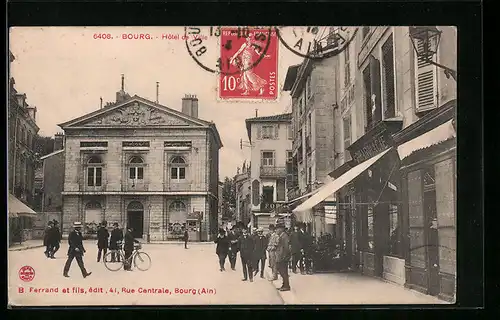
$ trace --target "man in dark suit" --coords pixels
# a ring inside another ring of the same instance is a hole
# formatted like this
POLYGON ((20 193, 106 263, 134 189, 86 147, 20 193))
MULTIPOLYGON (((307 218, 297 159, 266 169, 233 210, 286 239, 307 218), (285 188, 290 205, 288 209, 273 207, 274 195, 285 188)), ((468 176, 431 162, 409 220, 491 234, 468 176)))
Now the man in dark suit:
POLYGON ((243 232, 238 241, 239 251, 243 269, 243 273, 244 277, 243 277, 242 281, 247 281, 248 277, 250 278, 250 282, 253 282, 253 267, 252 269, 253 262, 254 244, 254 240, 248 233, 248 229, 243 229, 243 232))
POLYGON ((302 248, 301 233, 300 235, 298 226, 294 226, 294 231, 291 232, 290 237, 291 248, 292 260, 292 271, 293 273, 297 273, 297 265, 301 258, 302 253, 301 252, 302 248))
POLYGON ((264 279, 264 274, 266 259, 266 251, 268 243, 267 237, 263 233, 263 228, 259 228, 254 238, 255 243, 254 254, 254 271, 255 269, 254 277, 259 273, 259 262, 260 264, 260 277, 264 279))
POLYGON ((228 254, 229 248, 229 239, 226 234, 225 230, 221 228, 216 239, 213 241, 217 244, 216 249, 216 253, 219 258, 219 260, 220 272, 225 271, 225 260, 228 254))
POLYGON ((83 246, 83 237, 81 231, 82 226, 81 222, 75 222, 73 226, 74 230, 69 234, 68 241, 69 245, 68 254, 68 258, 66 262, 64 267, 63 274, 65 277, 69 277, 68 273, 73 259, 76 259, 83 276, 85 278, 93 272, 87 272, 84 266, 83 257, 84 253, 86 252, 83 246))
POLYGON ((139 243, 139 241, 135 239, 132 233, 133 229, 132 227, 128 226, 127 225, 126 232, 124 238, 124 247, 123 245, 124 253, 124 259, 125 257, 124 266, 124 270, 127 271, 131 271, 131 262, 132 264, 131 258, 134 248, 134 243, 139 243))
POLYGON ((277 246, 276 251, 276 260, 278 271, 283 280, 282 288, 278 288, 278 290, 283 291, 290 291, 289 279, 288 270, 288 265, 290 258, 291 254, 289 237, 285 231, 285 223, 278 223, 276 227, 277 227, 277 233, 279 237, 277 246))
POLYGON ((52 242, 51 244, 52 238, 51 240, 52 236, 53 221, 49 221, 47 226, 44 232, 44 239, 43 244, 46 248, 45 252, 44 253, 48 259, 51 255, 52 247, 52 242))
POLYGON ((238 248, 238 236, 236 233, 236 227, 235 229, 234 225, 228 233, 229 247, 228 255, 232 271, 233 270, 235 270, 238 248))
POLYGON ((97 233, 97 243, 98 249, 97 262, 100 262, 101 256, 102 254, 103 260, 107 253, 108 243, 109 233, 106 227, 107 225, 107 221, 103 221, 100 225, 98 230, 97 233))
POLYGON ((111 234, 109 242, 109 249, 113 251, 111 257, 112 262, 120 262, 120 255, 117 250, 120 250, 121 243, 123 239, 123 233, 121 229, 119 227, 118 223, 115 222, 113 225, 113 229, 111 232, 111 234))
POLYGON ((60 246, 60 243, 62 239, 62 236, 58 225, 58 221, 54 219, 53 222, 53 226, 51 229, 50 237, 51 249, 49 257, 52 259, 55 259, 55 253, 59 250, 60 246))
POLYGON ((187 245, 189 238, 189 236, 188 231, 186 226, 186 229, 184 231, 183 238, 184 244, 184 248, 187 249, 188 249, 187 245))

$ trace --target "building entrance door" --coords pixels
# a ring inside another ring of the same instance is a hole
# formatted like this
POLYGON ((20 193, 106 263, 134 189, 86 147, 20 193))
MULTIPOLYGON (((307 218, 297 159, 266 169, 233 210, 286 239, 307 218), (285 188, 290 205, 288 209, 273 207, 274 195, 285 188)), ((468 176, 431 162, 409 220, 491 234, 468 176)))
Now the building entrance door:
POLYGON ((133 201, 128 205, 127 210, 127 222, 128 226, 132 228, 132 233, 135 238, 143 238, 144 224, 144 209, 143 204, 137 201, 133 201))
POLYGON ((198 220, 187 220, 187 224, 188 236, 190 241, 200 241, 200 221, 198 220))
POLYGON ((428 294, 433 295, 438 295, 440 292, 439 259, 439 249, 438 230, 437 219, 436 196, 433 167, 424 171, 424 195, 423 200, 425 218, 426 222, 425 229, 427 253, 427 266, 426 266, 428 277, 428 294))

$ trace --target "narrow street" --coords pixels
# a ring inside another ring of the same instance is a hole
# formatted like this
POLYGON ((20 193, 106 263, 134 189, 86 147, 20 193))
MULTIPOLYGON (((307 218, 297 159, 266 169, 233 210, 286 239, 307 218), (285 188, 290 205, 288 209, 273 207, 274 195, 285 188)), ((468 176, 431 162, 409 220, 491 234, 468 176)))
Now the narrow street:
POLYGON ((220 272, 214 244, 202 243, 192 243, 186 251, 182 244, 144 244, 142 250, 150 255, 152 262, 151 268, 145 272, 135 269, 131 272, 121 271, 111 272, 101 263, 96 262, 97 249, 94 241, 86 241, 84 244, 87 251, 84 258, 85 266, 93 274, 84 280, 75 260, 70 270, 70 278, 63 277, 62 273, 68 247, 64 240, 61 248, 56 254, 57 259, 47 259, 44 255, 44 248, 38 248, 21 251, 9 251, 9 258, 9 295, 10 304, 36 305, 141 305, 228 304, 282 304, 283 302, 272 283, 264 279, 257 278, 253 283, 241 281, 242 277, 241 264, 238 260, 236 272, 231 270, 227 260, 225 272, 220 272), (35 278, 30 282, 24 282, 19 279, 18 270, 25 265, 35 268, 35 278), (139 293, 139 288, 168 288, 172 294, 160 293, 139 293), (59 293, 39 293, 29 292, 30 288, 58 288, 59 293), (62 288, 69 288, 70 292, 74 288, 81 288, 87 292, 82 294, 62 293, 62 288), (184 290, 195 289, 197 293, 175 293, 176 288, 184 290), (102 288, 104 293, 90 293, 88 288, 102 288), (214 290, 212 294, 197 294, 199 289, 214 290), (25 294, 18 293, 20 287, 24 287, 25 294), (110 288, 116 289, 117 293, 111 293, 110 288))
MULTIPOLYGON (((131 272, 119 271, 111 272, 101 263, 96 262, 97 249, 94 241, 84 241, 87 252, 84 259, 87 270, 92 272, 91 276, 84 280, 75 260, 70 271, 70 278, 63 278, 62 271, 66 259, 67 243, 63 242, 61 249, 56 255, 57 259, 46 259, 43 253, 44 247, 18 251, 9 251, 9 266, 10 270, 9 287, 9 299, 12 305, 175 305, 238 304, 242 305, 321 304, 439 304, 446 303, 433 297, 373 278, 351 273, 318 274, 310 275, 290 274, 292 290, 288 292, 279 292, 275 289, 281 285, 281 280, 272 282, 257 277, 253 283, 241 281, 242 277, 241 264, 238 257, 236 271, 231 271, 226 260, 226 272, 219 272, 214 243, 191 243, 186 251, 182 244, 176 243, 143 245, 143 250, 149 254, 152 260, 152 266, 147 272, 135 269, 131 272), (30 282, 23 282, 18 275, 19 269, 26 265, 33 267, 35 271, 35 278, 30 282), (58 288, 56 293, 30 292, 30 288, 58 288), (143 289, 168 289, 170 293, 143 293, 143 289), (98 292, 90 292, 90 288, 97 288, 98 292), (24 293, 19 293, 20 286, 24 289, 24 293), (71 293, 64 293, 62 289, 67 289, 71 293), (85 293, 72 293, 81 290, 85 293)), ((269 268, 265 274, 269 277, 269 268)))

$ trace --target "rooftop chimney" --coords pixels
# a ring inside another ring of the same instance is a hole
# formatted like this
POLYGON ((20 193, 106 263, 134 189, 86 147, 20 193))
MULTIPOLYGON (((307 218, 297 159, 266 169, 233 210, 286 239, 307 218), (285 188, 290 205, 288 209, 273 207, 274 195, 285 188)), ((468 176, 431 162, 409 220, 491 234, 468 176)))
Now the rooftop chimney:
POLYGON ((100 97, 100 109, 102 109, 103 105, 103 99, 104 98, 100 97))
POLYGON ((31 106, 27 107, 27 110, 29 115, 32 119, 32 120, 36 122, 36 114, 37 110, 36 106, 31 106))
POLYGON ((258 117, 258 109, 255 109, 255 117, 258 117))
POLYGON ((194 95, 190 94, 186 94, 182 100, 182 112, 187 115, 196 118, 198 118, 198 98, 194 95))
POLYGON ((156 82, 156 103, 159 104, 159 82, 156 82))
POLYGON ((122 74, 121 79, 121 90, 117 92, 116 93, 116 103, 119 103, 124 101, 130 98, 130 95, 124 91, 124 74, 122 74))
POLYGON ((64 134, 62 133, 56 133, 54 137, 54 152, 60 150, 64 149, 64 134))

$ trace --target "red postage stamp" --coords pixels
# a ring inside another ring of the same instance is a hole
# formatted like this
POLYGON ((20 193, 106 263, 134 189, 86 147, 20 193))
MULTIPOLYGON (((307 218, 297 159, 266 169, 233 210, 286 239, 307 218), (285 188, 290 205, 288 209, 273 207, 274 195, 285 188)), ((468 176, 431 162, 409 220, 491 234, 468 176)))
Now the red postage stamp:
POLYGON ((219 75, 219 98, 223 99, 264 100, 276 100, 278 96, 278 48, 279 42, 275 31, 263 28, 241 27, 225 27, 221 29, 220 54, 220 58, 221 70, 224 70, 219 75))

